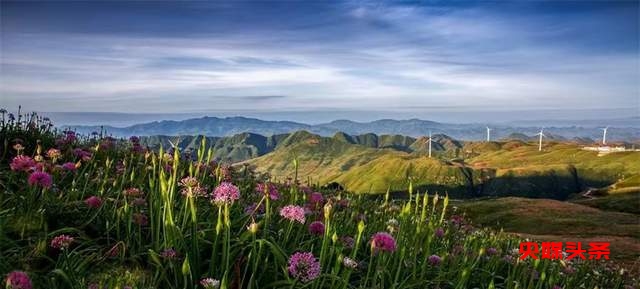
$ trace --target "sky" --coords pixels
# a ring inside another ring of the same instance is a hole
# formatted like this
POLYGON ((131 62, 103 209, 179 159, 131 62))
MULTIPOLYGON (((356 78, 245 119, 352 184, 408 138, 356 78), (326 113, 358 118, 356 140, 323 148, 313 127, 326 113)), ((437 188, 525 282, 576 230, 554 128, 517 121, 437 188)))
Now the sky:
POLYGON ((13 110, 20 104, 27 110, 50 112, 78 112, 178 114, 187 115, 244 115, 314 122, 320 117, 365 119, 415 117, 452 113, 462 115, 487 111, 485 117, 504 115, 517 119, 519 111, 553 111, 571 119, 613 111, 632 116, 640 115, 639 1, 480 1, 362 2, 287 1, 283 2, 120 1, 108 2, 84 1, 65 2, 1 1, 0 106, 13 110))

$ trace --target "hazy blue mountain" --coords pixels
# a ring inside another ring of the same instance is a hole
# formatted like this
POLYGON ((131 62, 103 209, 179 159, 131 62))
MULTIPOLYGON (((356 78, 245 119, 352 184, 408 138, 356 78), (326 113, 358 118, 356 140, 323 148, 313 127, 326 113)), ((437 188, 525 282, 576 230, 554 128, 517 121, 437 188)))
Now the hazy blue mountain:
MULTIPOLYGON (((454 124, 415 119, 403 120, 384 119, 370 122, 358 122, 347 120, 338 120, 327 123, 313 125, 288 121, 267 121, 253 118, 239 117, 204 117, 177 121, 159 121, 134 125, 126 127, 72 126, 71 128, 81 133, 88 134, 94 131, 104 130, 108 134, 118 137, 160 135, 202 135, 210 137, 219 137, 230 136, 241 133, 250 133, 268 136, 289 133, 302 130, 323 136, 333 136, 343 141, 377 148, 384 147, 407 147, 418 138, 431 134, 445 134, 457 140, 486 140, 486 124, 477 123, 463 124, 454 124), (389 135, 382 139, 368 134, 389 135), (342 132, 352 138, 346 138, 335 133, 342 132)), ((594 127, 592 121, 590 126, 546 126, 544 130, 549 139, 561 140, 568 139, 591 140, 598 141, 602 138, 602 130, 598 127, 594 127)), ((518 125, 491 125, 491 139, 497 139, 508 138, 529 139, 539 131, 542 127, 518 125)), ((636 127, 610 126, 607 137, 611 141, 640 141, 640 128, 636 127)))

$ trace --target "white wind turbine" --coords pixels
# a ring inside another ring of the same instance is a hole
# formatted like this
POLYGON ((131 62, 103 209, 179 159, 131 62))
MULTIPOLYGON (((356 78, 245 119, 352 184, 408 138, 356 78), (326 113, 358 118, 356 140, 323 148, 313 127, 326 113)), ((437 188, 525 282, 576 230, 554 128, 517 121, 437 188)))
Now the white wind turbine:
POLYGON ((537 134, 535 135, 539 135, 539 151, 543 150, 542 149, 542 141, 543 137, 546 137, 543 132, 543 128, 541 128, 540 132, 537 134))
POLYGON ((609 127, 609 126, 602 128, 603 132, 602 144, 605 145, 606 143, 606 137, 607 131, 609 127))
POLYGON ((491 130, 487 125, 486 129, 487 133, 487 142, 490 142, 490 132, 491 130))
POLYGON ((429 137, 427 141, 428 141, 428 156, 430 159, 432 155, 431 151, 432 153, 432 134, 430 130, 429 133, 429 137))

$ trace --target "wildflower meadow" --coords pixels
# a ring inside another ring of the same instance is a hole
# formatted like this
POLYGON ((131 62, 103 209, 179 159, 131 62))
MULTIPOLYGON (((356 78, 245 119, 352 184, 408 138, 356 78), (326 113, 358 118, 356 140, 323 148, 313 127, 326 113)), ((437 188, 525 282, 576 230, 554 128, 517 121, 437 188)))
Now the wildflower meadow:
POLYGON ((71 131, 58 131, 46 120, 36 115, 10 117, 3 112, 1 133, 3 144, 0 166, 0 271, 7 289, 56 288, 304 288, 528 288, 632 288, 639 282, 623 269, 605 260, 563 260, 521 259, 518 250, 521 239, 514 235, 475 226, 462 214, 449 205, 450 199, 444 192, 416 191, 409 185, 406 197, 395 199, 389 195, 373 196, 325 189, 319 184, 305 183, 296 175, 290 179, 276 180, 255 172, 248 166, 218 163, 203 139, 200 149, 188 152, 165 147, 154 151, 141 146, 138 138, 114 139, 99 132, 80 136, 71 131))

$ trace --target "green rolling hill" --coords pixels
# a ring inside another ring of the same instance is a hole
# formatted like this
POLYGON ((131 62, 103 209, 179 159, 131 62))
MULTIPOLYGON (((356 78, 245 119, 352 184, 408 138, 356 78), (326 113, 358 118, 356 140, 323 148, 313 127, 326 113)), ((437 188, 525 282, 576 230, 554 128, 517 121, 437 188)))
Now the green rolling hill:
POLYGON ((458 142, 445 136, 435 137, 432 146, 434 158, 426 158, 425 153, 428 145, 425 138, 409 139, 389 135, 383 143, 380 137, 337 134, 332 137, 323 137, 302 131, 287 136, 272 152, 246 162, 280 180, 295 175, 294 159, 299 160, 298 176, 316 183, 340 182, 347 190, 362 193, 379 193, 406 190, 410 181, 420 190, 447 192, 462 197, 489 196, 519 196, 564 199, 590 188, 613 188, 624 185, 632 190, 636 188, 634 180, 640 173, 640 152, 628 152, 597 156, 597 152, 583 151, 577 144, 554 142, 546 143, 543 151, 539 152, 536 144, 517 140, 494 142, 458 142))

